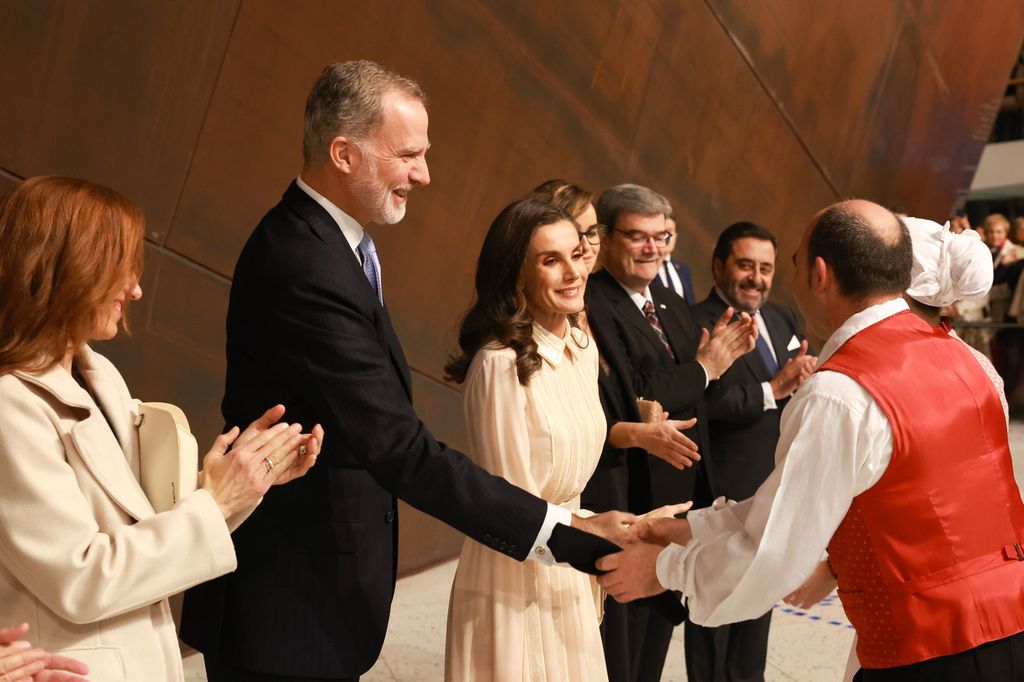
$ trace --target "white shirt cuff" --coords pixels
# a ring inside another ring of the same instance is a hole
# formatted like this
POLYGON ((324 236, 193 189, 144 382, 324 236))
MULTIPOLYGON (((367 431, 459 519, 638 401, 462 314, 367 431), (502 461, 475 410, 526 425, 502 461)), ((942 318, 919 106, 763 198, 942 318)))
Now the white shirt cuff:
POLYGON ((689 547, 695 543, 691 540, 690 545, 684 546, 673 544, 668 545, 659 555, 656 562, 656 575, 661 586, 669 590, 677 590, 687 594, 686 573, 684 564, 686 557, 689 553, 689 547))
POLYGON ((763 382, 761 385, 763 392, 763 410, 766 411, 777 409, 777 405, 772 388, 771 387, 770 382, 763 382))
POLYGON ((529 553, 527 558, 532 559, 546 565, 555 565, 555 560, 547 545, 556 524, 560 523, 568 526, 572 525, 572 511, 563 507, 548 503, 548 509, 542 526, 533 544, 533 548, 529 553))
POLYGON ((710 377, 707 369, 701 362, 697 361, 699 366, 700 366, 704 373, 705 381, 705 390, 709 385, 710 381, 710 377))

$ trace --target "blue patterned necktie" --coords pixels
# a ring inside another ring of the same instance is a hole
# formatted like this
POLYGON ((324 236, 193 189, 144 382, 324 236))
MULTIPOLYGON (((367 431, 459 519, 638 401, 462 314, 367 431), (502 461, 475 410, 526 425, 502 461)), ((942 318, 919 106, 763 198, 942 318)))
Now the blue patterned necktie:
POLYGON ((381 305, 383 306, 382 286, 381 282, 380 265, 377 255, 376 248, 371 236, 368 232, 364 232, 364 235, 357 248, 362 256, 362 268, 364 273, 375 292, 381 305))
POLYGON ((756 340, 756 347, 769 372, 773 378, 779 370, 779 366, 776 360, 772 354, 763 335, 759 333, 756 340))

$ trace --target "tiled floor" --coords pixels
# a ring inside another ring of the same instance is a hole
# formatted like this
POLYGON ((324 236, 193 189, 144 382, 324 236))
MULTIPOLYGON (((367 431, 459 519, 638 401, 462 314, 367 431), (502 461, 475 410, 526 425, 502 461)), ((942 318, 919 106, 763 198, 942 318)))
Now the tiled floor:
MULTIPOLYGON (((380 660, 361 680, 365 682, 437 682, 443 679, 444 639, 449 591, 456 565, 454 560, 399 580, 392 611, 391 622, 380 660)), ((766 679, 775 682, 828 682, 842 679, 853 634, 837 600, 833 596, 806 612, 793 610, 783 605, 775 609, 772 622, 766 679)), ((663 679, 667 682, 686 681, 682 647, 682 628, 678 628, 670 649, 663 679)), ((1024 423, 1016 422, 1011 425, 1010 439, 1019 486, 1024 482, 1024 423)), ((188 682, 205 680, 200 659, 197 654, 186 661, 188 682)))

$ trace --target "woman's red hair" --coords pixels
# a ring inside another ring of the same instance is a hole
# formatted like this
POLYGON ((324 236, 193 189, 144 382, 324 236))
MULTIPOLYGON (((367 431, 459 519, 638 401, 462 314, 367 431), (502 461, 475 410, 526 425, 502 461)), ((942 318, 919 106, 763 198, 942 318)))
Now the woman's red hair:
POLYGON ((23 180, 0 200, 0 375, 16 370, 36 371, 48 368, 64 357, 69 348, 76 348, 88 341, 96 327, 102 307, 129 278, 142 276, 144 221, 140 208, 114 190, 82 179, 41 176, 23 180))

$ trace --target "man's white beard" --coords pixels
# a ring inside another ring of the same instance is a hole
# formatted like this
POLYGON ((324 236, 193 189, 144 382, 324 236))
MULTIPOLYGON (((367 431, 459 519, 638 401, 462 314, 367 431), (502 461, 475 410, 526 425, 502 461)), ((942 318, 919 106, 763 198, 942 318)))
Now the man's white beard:
POLYGON ((371 154, 364 152, 363 159, 366 166, 365 173, 353 177, 351 181, 354 190, 360 201, 371 209, 371 216, 368 222, 375 224, 384 225, 396 224, 404 218, 406 210, 406 204, 395 205, 392 201, 392 190, 378 180, 376 163, 371 154))

